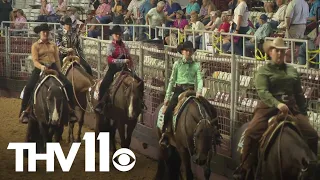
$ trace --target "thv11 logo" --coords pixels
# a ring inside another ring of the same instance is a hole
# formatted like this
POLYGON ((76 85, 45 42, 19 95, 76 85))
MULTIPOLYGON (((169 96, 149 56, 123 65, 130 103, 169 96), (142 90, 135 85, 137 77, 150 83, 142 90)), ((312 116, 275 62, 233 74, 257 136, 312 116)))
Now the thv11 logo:
MULTIPOLYGON (((36 143, 9 143, 7 149, 15 149, 15 172, 23 172, 23 151, 28 149, 28 172, 36 172, 36 160, 46 160, 46 172, 54 172, 54 156, 55 154, 63 172, 69 172, 81 144, 82 143, 73 143, 66 158, 64 155, 60 143, 46 143, 46 154, 36 154, 36 143)), ((124 172, 130 171, 134 167, 136 162, 136 158, 134 153, 129 149, 125 148, 121 148, 115 152, 112 158, 112 162, 114 167, 118 170, 124 172)), ((99 140, 99 153, 99 172, 109 172, 110 168, 109 155, 110 154, 109 149, 109 132, 101 132, 98 136, 97 140, 99 140)), ((95 172, 95 132, 86 132, 83 138, 85 141, 85 172, 95 172)))

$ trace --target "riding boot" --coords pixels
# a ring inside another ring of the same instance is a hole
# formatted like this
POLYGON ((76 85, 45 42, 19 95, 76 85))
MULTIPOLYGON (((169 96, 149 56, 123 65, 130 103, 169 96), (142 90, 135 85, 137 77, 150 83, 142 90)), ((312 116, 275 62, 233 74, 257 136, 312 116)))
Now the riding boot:
POLYGON ((107 91, 101 98, 95 108, 95 111, 98 113, 102 114, 105 104, 106 106, 108 102, 108 98, 109 94, 107 91))
POLYGON ((19 119, 21 123, 26 124, 29 122, 29 118, 30 110, 31 109, 29 105, 25 110, 23 110, 21 109, 20 115, 19 119))

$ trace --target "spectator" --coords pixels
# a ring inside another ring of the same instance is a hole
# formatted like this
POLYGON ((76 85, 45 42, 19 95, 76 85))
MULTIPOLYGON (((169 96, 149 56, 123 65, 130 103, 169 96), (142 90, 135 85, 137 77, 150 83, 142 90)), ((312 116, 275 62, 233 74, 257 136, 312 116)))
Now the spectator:
MULTIPOLYGON (((316 18, 318 8, 320 8, 320 0, 309 0, 309 4, 310 2, 311 4, 312 5, 310 10, 309 17, 307 19, 307 29, 305 34, 308 34, 317 27, 317 16, 316 18)), ((318 17, 319 19, 319 15, 320 15, 319 13, 318 17)))
POLYGON ((58 0, 58 5, 56 9, 56 15, 59 16, 59 19, 66 14, 67 6, 65 1, 63 0, 58 0))
MULTIPOLYGON (((146 19, 145 19, 147 14, 151 9, 156 7, 157 5, 157 0, 147 0, 141 5, 140 9, 140 13, 141 21, 142 24, 146 24, 146 19)), ((147 28, 143 27, 139 28, 139 40, 141 41, 147 38, 146 36, 147 28)))
POLYGON ((99 8, 100 2, 99 0, 90 0, 90 5, 92 5, 95 11, 96 9, 97 11, 98 6, 99 8))
POLYGON ((199 15, 199 19, 201 20, 203 24, 208 24, 210 22, 211 16, 209 13, 216 10, 216 8, 214 4, 213 5, 212 1, 208 0, 203 0, 203 5, 201 7, 199 15))
POLYGON ((230 26, 229 20, 228 17, 229 16, 232 14, 228 11, 224 11, 226 12, 223 12, 221 18, 222 22, 217 30, 217 32, 229 32, 230 26))
POLYGON ((165 15, 169 17, 167 18, 172 20, 168 21, 167 20, 166 27, 169 27, 173 25, 173 22, 176 16, 176 12, 179 10, 181 10, 181 8, 180 4, 175 1, 177 0, 167 0, 166 3, 166 5, 164 9, 165 15))
POLYGON ((41 4, 40 15, 38 17, 38 21, 41 22, 57 22, 57 17, 56 19, 55 12, 53 7, 49 2, 48 4, 47 0, 41 0, 41 4))
POLYGON ((247 41, 245 45, 246 45, 246 50, 250 51, 254 51, 255 47, 255 39, 256 37, 256 42, 259 46, 259 44, 263 44, 263 40, 267 37, 271 35, 272 31, 272 29, 271 25, 267 22, 268 18, 267 15, 263 14, 262 14, 259 19, 258 21, 260 25, 256 32, 254 34, 255 38, 250 39, 250 41, 247 41))
MULTIPOLYGON (((146 0, 132 0, 129 5, 127 11, 128 9, 128 11, 124 18, 124 21, 131 21, 127 23, 136 24, 142 24, 141 18, 141 14, 140 9, 142 5, 145 1, 146 0)), ((139 29, 137 26, 135 29, 135 34, 137 34, 139 33, 139 29)), ((133 29, 134 28, 130 27, 130 34, 132 37, 133 33, 133 29)), ((138 39, 138 38, 139 37, 135 38, 138 39)), ((125 39, 127 39, 126 37, 125 39)))
MULTIPOLYGON (((97 38, 99 36, 101 36, 101 26, 91 25, 89 25, 88 28, 87 34, 88 32, 88 37, 97 38)), ((87 14, 87 18, 85 22, 86 26, 88 24, 99 24, 98 20, 95 18, 91 10, 90 10, 85 14, 87 14)))
MULTIPOLYGON (((1 1, 0 2, 0 23, 1 25, 2 21, 9 21, 10 19, 10 14, 13 9, 12 9, 10 1, 9 3, 8 0, 3 0, 1 1)), ((9 27, 10 24, 3 24, 8 27, 9 27)))
POLYGON ((123 18, 125 11, 126 8, 124 4, 121 0, 114 0, 111 5, 113 14, 113 24, 124 24, 124 16, 123 18))
POLYGON ((188 20, 189 18, 190 17, 192 12, 194 12, 198 14, 200 11, 200 7, 198 3, 197 4, 196 0, 189 0, 189 2, 186 7, 186 15, 188 20))
MULTIPOLYGON (((9 18, 11 22, 14 22, 17 16, 17 10, 19 9, 15 8, 10 12, 10 17, 9 18)), ((10 23, 10 28, 14 28, 14 23, 10 23)))
POLYGON ((217 11, 212 11, 210 12, 211 20, 205 27, 206 30, 214 30, 220 26, 222 22, 221 17, 221 13, 218 9, 217 11))
POLYGON ((153 8, 147 13, 146 18, 146 25, 150 25, 152 29, 151 30, 151 39, 154 39, 155 37, 155 27, 160 26, 165 23, 166 16, 165 16, 163 11, 165 4, 163 1, 161 1, 157 3, 157 7, 155 8, 153 8))
MULTIPOLYGON (((232 28, 233 33, 238 34, 246 34, 249 29, 249 21, 248 23, 249 13, 247 4, 245 0, 240 0, 237 2, 239 2, 237 6, 234 11, 234 14, 232 28)), ((235 37, 234 42, 235 42, 235 46, 238 46, 239 51, 237 52, 241 52, 240 55, 243 51, 242 52, 243 44, 243 38, 241 37, 235 37)))
POLYGON ((72 22, 72 28, 75 29, 76 29, 77 25, 77 22, 79 18, 76 12, 77 12, 77 9, 74 7, 69 7, 67 10, 67 16, 69 16, 71 18, 72 22))
POLYGON ((229 11, 230 10, 233 12, 237 5, 237 0, 230 0, 228 4, 229 11))
POLYGON ((264 1, 264 6, 266 14, 267 13, 272 13, 274 8, 274 0, 262 0, 263 3, 264 1))
MULTIPOLYGON (((189 25, 186 26, 185 29, 191 29, 192 31, 196 31, 205 30, 205 28, 204 24, 200 21, 198 19, 198 14, 196 12, 192 12, 191 15, 189 25)), ((195 46, 198 50, 199 48, 200 40, 201 38, 201 34, 199 32, 195 32, 197 33, 194 33, 195 37, 194 41, 195 42, 195 46)), ((189 35, 188 37, 188 41, 189 41, 193 42, 193 35, 189 35)), ((189 33, 187 34, 189 34, 193 33, 189 31, 189 33)))
POLYGON ((304 0, 292 0, 288 5, 286 11, 286 37, 289 38, 296 39, 300 39, 304 38, 304 35, 306 28, 307 19, 309 15, 309 7, 306 1, 304 0))
POLYGON ((96 17, 98 21, 102 24, 107 24, 111 22, 111 6, 108 2, 107 4, 107 0, 100 0, 100 4, 96 11, 96 17))
POLYGON ((285 23, 284 20, 285 22, 285 14, 287 6, 288 5, 283 2, 286 0, 276 0, 276 5, 277 3, 278 9, 276 13, 275 13, 271 19, 270 24, 273 29, 277 29, 279 25, 279 28, 283 27, 285 23))
POLYGON ((14 29, 22 29, 27 27, 26 24, 27 21, 26 16, 23 11, 22 9, 18 9, 17 12, 17 16, 15 20, 14 27, 14 29))
MULTIPOLYGON (((175 14, 176 14, 176 18, 174 22, 173 23, 172 27, 177 28, 178 28, 180 32, 183 32, 184 28, 188 25, 188 21, 185 19, 183 19, 184 12, 182 10, 178 10, 175 14)), ((176 43, 172 46, 174 46, 178 44, 178 38, 177 40, 178 35, 176 31, 171 31, 171 35, 170 33, 169 35, 165 37, 165 41, 167 45, 170 45, 170 40, 172 43, 176 43)))

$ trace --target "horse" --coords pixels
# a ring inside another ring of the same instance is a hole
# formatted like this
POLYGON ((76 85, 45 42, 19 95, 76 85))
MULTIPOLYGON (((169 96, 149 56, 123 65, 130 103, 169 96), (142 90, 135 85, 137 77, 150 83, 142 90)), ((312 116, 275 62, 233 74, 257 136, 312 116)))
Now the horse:
POLYGON ((72 84, 74 93, 75 94, 74 99, 76 103, 76 107, 79 107, 79 111, 76 112, 76 116, 78 117, 78 124, 79 126, 76 140, 75 140, 73 132, 74 126, 74 122, 69 124, 68 142, 75 142, 73 141, 79 142, 81 141, 81 137, 82 127, 84 123, 84 116, 86 111, 87 113, 87 104, 91 105, 90 102, 88 104, 89 99, 89 89, 93 86, 94 82, 93 77, 86 72, 81 66, 79 57, 69 55, 71 56, 68 56, 63 59, 63 63, 62 72, 72 84))
MULTIPOLYGON (((139 81, 135 79, 133 75, 124 67, 122 71, 116 73, 113 81, 110 87, 110 93, 105 95, 109 95, 111 103, 103 108, 103 114, 101 114, 96 112, 96 124, 95 133, 97 137, 100 132, 110 132, 110 150, 115 153, 116 147, 115 135, 117 130, 118 130, 120 138, 120 144, 122 148, 130 148, 131 141, 131 137, 138 120, 138 116, 141 114, 143 107, 142 108, 143 100, 143 94, 140 90, 142 85, 143 85, 143 81, 139 81)), ((97 93, 99 90, 99 86, 102 80, 102 78, 97 85, 93 87, 92 92, 96 91, 97 93)), ((99 143, 96 143, 96 151, 99 152, 99 143)), ((96 98, 92 101, 95 106, 97 103, 97 95, 96 98)))
MULTIPOLYGON (((246 176, 246 180, 261 179, 267 179, 280 180, 284 179, 309 180, 315 180, 320 178, 319 173, 320 167, 317 162, 317 156, 312 152, 300 133, 298 128, 294 124, 295 118, 290 115, 285 116, 283 115, 277 115, 270 118, 269 123, 269 127, 260 142, 260 146, 258 150, 258 161, 246 176)), ((242 154, 238 151, 241 150, 242 138, 249 123, 244 123, 235 133, 234 140, 232 144, 232 155, 237 164, 240 164, 239 160, 242 154)))
POLYGON ((37 151, 41 153, 46 152, 46 142, 52 142, 53 137, 55 134, 55 141, 60 142, 64 126, 67 125, 69 118, 69 114, 68 103, 66 93, 62 83, 58 78, 58 72, 49 69, 44 71, 41 75, 39 82, 34 92, 33 100, 32 101, 33 103, 31 107, 32 109, 31 117, 29 120, 26 141, 29 142, 37 141, 37 151))
MULTIPOLYGON (((188 94, 188 90, 180 95, 178 104, 175 109, 175 114, 180 113, 176 118, 176 124, 172 131, 174 131, 169 138, 169 148, 159 148, 159 155, 157 172, 155 178, 155 179, 159 180, 163 179, 174 180, 181 178, 180 169, 181 164, 183 164, 187 180, 193 180, 194 176, 191 169, 191 161, 201 166, 204 166, 204 175, 207 180, 211 176, 210 162, 213 152, 216 153, 216 145, 220 145, 220 140, 221 136, 218 129, 219 129, 217 122, 217 110, 203 97, 195 98, 194 93, 188 94)), ((162 105, 160 105, 157 110, 159 119, 154 121, 157 122, 157 133, 159 140, 161 136, 161 125, 158 125, 159 120, 163 116, 162 111, 162 105)))

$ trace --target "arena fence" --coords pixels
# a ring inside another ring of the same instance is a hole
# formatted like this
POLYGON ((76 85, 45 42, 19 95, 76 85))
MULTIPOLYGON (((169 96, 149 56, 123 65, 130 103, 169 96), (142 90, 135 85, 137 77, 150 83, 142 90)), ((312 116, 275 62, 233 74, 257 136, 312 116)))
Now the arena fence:
MULTIPOLYGON (((251 120, 254 108, 258 102, 258 97, 254 87, 253 81, 255 77, 256 70, 268 61, 255 59, 244 56, 234 55, 233 50, 235 45, 234 38, 241 36, 246 39, 247 35, 239 35, 226 33, 220 34, 224 36, 230 36, 231 44, 231 54, 215 53, 218 51, 199 50, 196 52, 194 58, 201 63, 204 80, 204 96, 218 109, 219 122, 223 138, 223 144, 218 153, 231 158, 231 147, 233 134, 242 124, 251 120)), ((160 105, 163 103, 165 92, 171 72, 172 63, 182 55, 174 52, 175 45, 164 45, 160 39, 158 44, 154 43, 133 41, 127 41, 131 53, 135 63, 135 70, 139 76, 143 78, 145 82, 145 103, 149 109, 144 111, 142 121, 139 123, 146 127, 151 129, 155 127, 155 117, 160 105)), ((36 41, 38 37, 11 36, 8 28, 0 29, 3 33, 0 39, 0 78, 19 80, 25 81, 29 76, 33 67, 30 55, 31 47, 32 43, 36 41)), ((307 61, 306 65, 298 65, 295 59, 294 48, 290 48, 291 59, 287 59, 287 63, 290 63, 296 67, 301 74, 301 77, 304 94, 308 102, 308 115, 313 126, 320 134, 320 85, 319 81, 320 69, 311 68, 308 64, 312 61, 307 61)), ((87 60, 92 67, 96 78, 102 78, 107 70, 106 55, 107 47, 112 41, 85 37, 81 37, 82 45, 87 60)), ((288 45, 293 46, 293 43, 302 42, 302 40, 285 39, 288 45)), ((166 31, 171 30, 162 27, 156 28, 160 31, 166 31)), ((211 32, 201 32, 204 33, 213 33, 211 32)))

